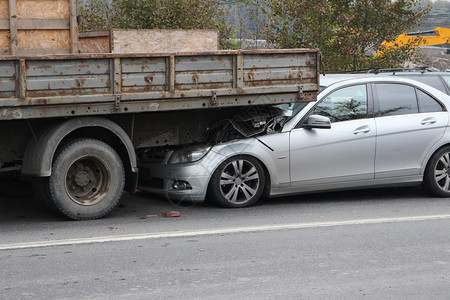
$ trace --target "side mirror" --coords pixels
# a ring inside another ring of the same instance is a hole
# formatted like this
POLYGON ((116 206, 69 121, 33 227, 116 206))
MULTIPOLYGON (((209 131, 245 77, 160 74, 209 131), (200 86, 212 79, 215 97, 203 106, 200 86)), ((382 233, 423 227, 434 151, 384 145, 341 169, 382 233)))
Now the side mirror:
POLYGON ((310 116, 309 116, 303 126, 304 128, 315 129, 330 129, 331 127, 331 122, 330 118, 324 116, 316 115, 312 115, 310 116))

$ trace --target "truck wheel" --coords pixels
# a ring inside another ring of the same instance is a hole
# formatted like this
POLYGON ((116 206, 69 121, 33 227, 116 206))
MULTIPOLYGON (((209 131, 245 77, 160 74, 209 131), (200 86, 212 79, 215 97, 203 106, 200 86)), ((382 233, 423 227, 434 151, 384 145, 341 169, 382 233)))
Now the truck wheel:
POLYGON ((254 158, 246 156, 237 156, 228 159, 221 164, 215 171, 210 181, 208 193, 212 200, 223 207, 234 208, 240 208, 250 206, 257 202, 261 196, 264 189, 265 181, 265 177, 263 169, 260 163, 254 158))
POLYGON ((38 180, 36 190, 39 198, 51 208, 55 209, 63 215, 75 220, 97 219, 107 216, 119 202, 124 188, 125 176, 124 168, 120 158, 113 148, 101 141, 92 139, 77 139, 67 143, 56 153, 52 168, 52 175, 38 180))
POLYGON ((450 197, 450 145, 441 149, 434 154, 430 159, 426 168, 424 176, 424 186, 432 195, 440 197, 450 197))

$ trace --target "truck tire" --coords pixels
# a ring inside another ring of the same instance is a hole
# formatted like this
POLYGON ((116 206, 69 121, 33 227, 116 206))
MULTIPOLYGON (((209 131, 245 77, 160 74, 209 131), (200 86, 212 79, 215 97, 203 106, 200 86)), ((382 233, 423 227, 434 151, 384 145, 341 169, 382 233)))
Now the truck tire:
POLYGON ((216 169, 211 178, 208 190, 208 195, 213 202, 223 207, 230 208, 239 208, 251 206, 259 200, 263 192, 265 184, 265 176, 264 171, 259 161, 252 157, 248 156, 236 156, 226 160, 216 169))
POLYGON ((73 140, 67 143, 56 153, 52 166, 52 176, 38 179, 35 188, 37 196, 49 207, 71 219, 80 220, 98 219, 109 215, 121 198, 125 181, 125 174, 122 162, 115 150, 107 144, 98 140, 85 138, 73 140))

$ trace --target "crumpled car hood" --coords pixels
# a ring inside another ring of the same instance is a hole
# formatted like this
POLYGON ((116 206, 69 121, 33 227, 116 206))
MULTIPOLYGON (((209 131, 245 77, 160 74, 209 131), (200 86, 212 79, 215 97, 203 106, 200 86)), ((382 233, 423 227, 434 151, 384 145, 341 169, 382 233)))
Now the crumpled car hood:
POLYGON ((274 107, 259 107, 255 106, 244 108, 231 118, 221 120, 214 124, 214 126, 209 129, 207 133, 210 137, 210 141, 214 144, 225 142, 236 139, 245 138, 266 134, 282 131, 281 130, 288 117, 285 110, 274 107))

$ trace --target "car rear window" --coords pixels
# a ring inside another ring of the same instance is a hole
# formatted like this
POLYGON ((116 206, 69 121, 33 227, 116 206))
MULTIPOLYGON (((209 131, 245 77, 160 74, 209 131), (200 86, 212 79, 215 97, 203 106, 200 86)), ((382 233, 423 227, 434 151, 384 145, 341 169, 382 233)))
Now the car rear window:
POLYGON ((450 89, 450 75, 448 76, 442 76, 442 77, 449 87, 450 89))
POLYGON ((445 93, 447 93, 445 86, 438 76, 417 76, 411 75, 409 76, 405 76, 405 77, 416 80, 423 83, 433 87, 445 93))
POLYGON ((419 110, 421 113, 432 112, 438 112, 443 111, 443 108, 440 103, 439 103, 433 98, 429 95, 422 91, 418 89, 417 90, 417 94, 419 102, 419 110))

